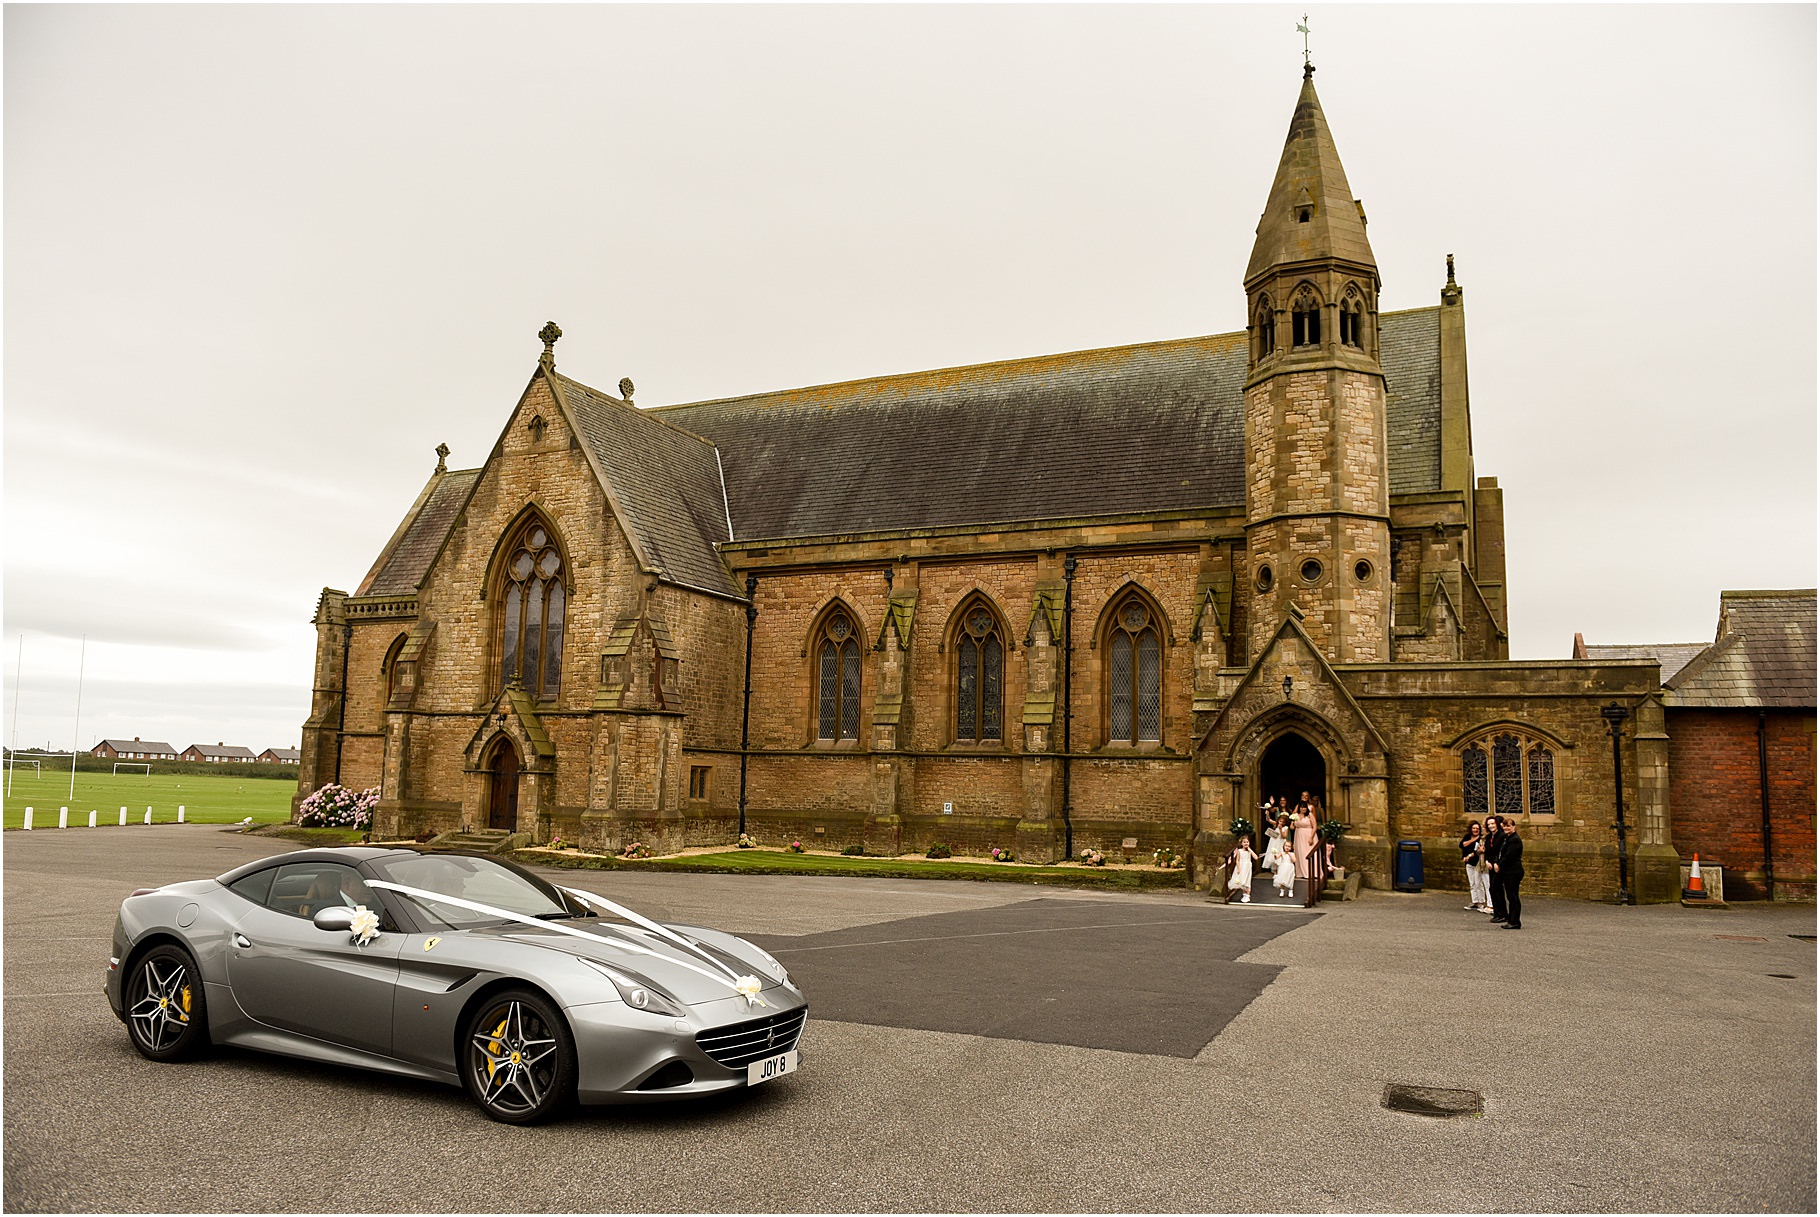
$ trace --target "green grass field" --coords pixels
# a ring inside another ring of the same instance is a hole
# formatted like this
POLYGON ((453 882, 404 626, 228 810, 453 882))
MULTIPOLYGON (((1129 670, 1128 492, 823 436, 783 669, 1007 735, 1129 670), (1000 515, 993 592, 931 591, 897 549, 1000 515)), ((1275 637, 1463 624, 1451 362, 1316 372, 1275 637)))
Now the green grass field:
POLYGON ((959 879, 1118 889, 1178 889, 1188 886, 1184 870, 1031 866, 914 859, 892 859, 813 854, 792 854, 773 850, 757 849, 634 860, 543 850, 524 850, 514 853, 517 861, 534 864, 596 869, 922 879, 959 879))
POLYGON ((42 775, 33 775, 29 768, 13 772, 11 792, 4 800, 4 828, 22 828, 26 806, 34 808, 33 829, 56 828, 59 808, 68 806, 70 827, 86 827, 90 810, 97 811, 97 826, 118 827, 119 809, 126 806, 129 826, 142 825, 147 807, 153 810, 153 823, 175 823, 180 805, 184 807, 187 823, 233 823, 250 816, 257 823, 287 822, 296 781, 205 775, 164 775, 76 773, 74 798, 70 797, 70 775, 67 769, 55 773, 47 764, 42 775))

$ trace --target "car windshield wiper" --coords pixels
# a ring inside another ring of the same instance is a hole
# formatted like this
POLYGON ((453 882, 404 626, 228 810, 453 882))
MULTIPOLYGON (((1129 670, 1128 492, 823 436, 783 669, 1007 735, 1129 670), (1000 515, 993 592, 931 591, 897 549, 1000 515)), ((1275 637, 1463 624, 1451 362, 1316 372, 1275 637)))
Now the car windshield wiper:
POLYGON ((537 919, 544 920, 554 920, 573 919, 579 915, 565 910, 561 912, 548 912, 536 914, 537 919))

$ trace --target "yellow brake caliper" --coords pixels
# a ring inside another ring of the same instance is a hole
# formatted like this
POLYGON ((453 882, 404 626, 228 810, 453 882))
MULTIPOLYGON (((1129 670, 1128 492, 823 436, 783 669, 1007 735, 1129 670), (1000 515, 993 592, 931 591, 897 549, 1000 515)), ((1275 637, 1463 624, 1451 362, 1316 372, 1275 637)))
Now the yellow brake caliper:
POLYGON ((509 1020, 509 1014, 491 1032, 492 1037, 487 1046, 488 1054, 487 1071, 489 1081, 498 1067, 497 1057, 502 1047, 499 1037, 503 1036, 509 1020))
POLYGON ((183 1021, 187 1022, 192 1004, 192 994, 191 987, 186 984, 181 992, 181 1004, 183 1021))

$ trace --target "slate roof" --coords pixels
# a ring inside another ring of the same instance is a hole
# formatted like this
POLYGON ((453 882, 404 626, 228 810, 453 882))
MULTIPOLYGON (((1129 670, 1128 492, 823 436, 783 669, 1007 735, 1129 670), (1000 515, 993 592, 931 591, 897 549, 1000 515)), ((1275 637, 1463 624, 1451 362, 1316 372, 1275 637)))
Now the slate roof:
POLYGON ((435 473, 400 535, 356 592, 356 596, 409 595, 417 590, 479 477, 481 469, 435 473))
POLYGON ((638 545, 652 567, 671 582, 733 595, 741 595, 714 547, 728 540, 727 504, 714 445, 662 418, 554 372, 553 379, 573 415, 580 434, 601 466, 638 545))
POLYGON ((1584 658, 1592 660, 1656 659, 1660 666, 1660 678, 1665 684, 1677 674, 1694 658, 1706 649, 1707 643, 1677 643, 1669 644, 1612 645, 1604 644, 1586 644, 1584 658))
POLYGON ((97 744, 96 748, 106 745, 110 746, 117 752, 134 752, 176 755, 176 750, 167 743, 156 741, 105 739, 97 744))
POLYGON ((193 750, 205 757, 218 757, 239 760, 255 760, 255 754, 249 749, 243 746, 236 746, 218 745, 214 746, 200 745, 192 745, 193 750))
MULTIPOLYGON (((649 410, 714 443, 720 450, 736 538, 750 540, 1243 506, 1245 333, 1239 332, 911 373, 649 410)), ((1393 494, 1440 490, 1438 306, 1381 315, 1381 358, 1389 387, 1390 471, 1393 494)))
POLYGON ((1728 591, 1721 593, 1721 609, 1716 641, 1665 683, 1664 703, 1674 707, 1745 708, 1816 708, 1816 594, 1814 589, 1786 591, 1728 591))
POLYGON ((299 749, 283 748, 268 748, 261 756, 269 754, 278 762, 287 762, 300 761, 301 753, 299 749))

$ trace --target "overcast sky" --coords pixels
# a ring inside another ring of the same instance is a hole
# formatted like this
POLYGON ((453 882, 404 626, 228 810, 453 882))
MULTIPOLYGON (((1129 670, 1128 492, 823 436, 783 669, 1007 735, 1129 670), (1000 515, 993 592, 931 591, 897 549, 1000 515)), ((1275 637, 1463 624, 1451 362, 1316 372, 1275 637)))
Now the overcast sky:
MULTIPOLYGON (((642 406, 1242 328, 1241 278, 1301 81, 1300 7, 60 7, 5 8, 5 743, 69 748, 75 729, 79 637, 87 635, 79 746, 107 736, 288 747, 308 712, 317 592, 355 587, 449 443, 456 468, 481 462, 535 365, 543 322, 559 321, 561 370, 605 389, 631 375, 642 406)), ((1565 657, 1577 630, 1594 643, 1710 640, 1721 589, 1815 585, 1815 10, 1808 6, 1311 7, 1316 82, 1354 193, 1365 201, 1387 310, 1435 304, 1450 251, 1466 294, 1476 464, 1506 491, 1512 655, 1565 657)))

